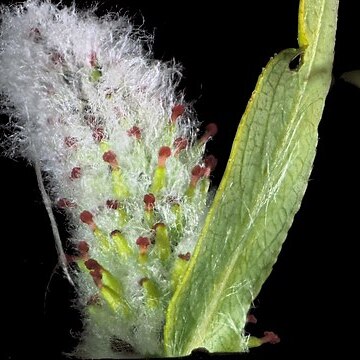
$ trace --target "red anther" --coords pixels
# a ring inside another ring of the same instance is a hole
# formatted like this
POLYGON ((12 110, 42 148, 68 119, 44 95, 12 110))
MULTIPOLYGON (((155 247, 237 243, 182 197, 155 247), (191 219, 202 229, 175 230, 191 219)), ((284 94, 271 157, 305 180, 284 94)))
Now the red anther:
POLYGON ((106 201, 106 206, 110 209, 111 209, 115 210, 119 208, 119 202, 116 200, 110 200, 110 199, 106 201))
POLYGON ((213 155, 209 155, 204 159, 205 167, 204 175, 205 177, 209 177, 211 172, 214 170, 217 164, 217 160, 213 155))
POLYGON ((97 287, 101 288, 102 286, 102 281, 101 283, 102 277, 102 270, 103 270, 101 266, 96 260, 92 259, 89 259, 84 262, 84 263, 87 269, 90 270, 90 274, 92 277, 97 287))
POLYGON ((139 127, 135 126, 134 126, 127 131, 128 136, 132 136, 136 138, 138 140, 142 139, 141 138, 141 131, 139 127))
POLYGON ((71 148, 75 148, 77 144, 78 141, 77 138, 69 136, 67 136, 66 138, 65 136, 64 142, 67 147, 71 148))
POLYGON ((89 248, 89 246, 87 242, 83 240, 78 242, 77 247, 80 254, 81 258, 84 258, 88 256, 89 248))
POLYGON ((177 156, 181 150, 183 150, 187 148, 188 144, 188 140, 185 138, 180 137, 176 139, 175 138, 173 145, 175 149, 174 154, 174 156, 177 156))
POLYGON ((201 165, 197 165, 192 169, 191 174, 190 186, 192 187, 196 187, 196 185, 200 179, 204 174, 205 170, 206 169, 200 166, 201 165))
POLYGON ((151 242, 149 238, 147 237, 140 237, 136 240, 136 244, 139 246, 140 252, 140 254, 144 254, 146 253, 148 248, 151 244, 151 242))
POLYGON ((179 254, 178 257, 183 260, 188 261, 189 261, 191 256, 190 252, 185 253, 187 254, 179 254))
POLYGON ((101 265, 94 259, 91 258, 84 262, 84 263, 87 269, 89 270, 98 271, 100 272, 102 269, 101 265))
POLYGON ((90 55, 89 56, 89 62, 91 66, 92 67, 96 67, 98 63, 97 62, 97 56, 95 51, 91 51, 90 55))
POLYGON ((81 168, 79 167, 75 167, 71 170, 71 174, 70 177, 72 180, 77 179, 81 177, 81 168))
POLYGON ((92 213, 86 210, 80 214, 80 220, 84 223, 88 225, 94 231, 96 229, 96 225, 94 221, 93 222, 93 217, 92 213))
POLYGON ((154 209, 155 203, 155 196, 151 193, 144 195, 144 199, 143 200, 145 204, 145 210, 148 211, 152 211, 154 209))
POLYGON ((165 167, 165 165, 167 158, 171 156, 171 150, 168 146, 164 146, 162 147, 161 147, 158 153, 158 166, 161 167, 165 167))
POLYGON ((218 129, 217 125, 215 123, 211 123, 207 125, 205 129, 206 129, 204 134, 203 135, 199 140, 200 144, 204 144, 206 142, 217 133, 218 129))
POLYGON ((92 129, 94 129, 97 122, 96 121, 96 117, 94 115, 90 114, 85 114, 84 117, 85 123, 92 129))
POLYGON ((247 317, 247 321, 246 319, 247 323, 249 323, 256 324, 257 322, 257 318, 252 314, 248 314, 247 317))
POLYGON ((199 177, 203 176, 204 172, 204 168, 199 165, 197 165, 192 169, 191 173, 193 177, 194 176, 201 178, 199 177))
POLYGON ((92 135, 95 142, 101 142, 105 137, 105 133, 104 128, 100 127, 95 127, 93 130, 93 131, 92 135))
POLYGON ((57 205, 58 207, 63 209, 68 208, 72 208, 76 207, 76 203, 75 203, 68 199, 64 198, 60 198, 59 200, 58 198, 57 205))
POLYGON ((264 334, 264 336, 260 339, 263 345, 265 343, 276 344, 280 342, 280 339, 278 335, 273 332, 265 331, 264 334))
POLYGON ((173 122, 174 124, 177 119, 177 118, 183 114, 185 110, 185 106, 182 104, 176 104, 172 109, 171 120, 172 124, 173 122))
POLYGON ((103 160, 108 163, 110 164, 111 168, 113 168, 114 169, 118 167, 118 163, 116 154, 113 151, 109 150, 103 154, 103 160))

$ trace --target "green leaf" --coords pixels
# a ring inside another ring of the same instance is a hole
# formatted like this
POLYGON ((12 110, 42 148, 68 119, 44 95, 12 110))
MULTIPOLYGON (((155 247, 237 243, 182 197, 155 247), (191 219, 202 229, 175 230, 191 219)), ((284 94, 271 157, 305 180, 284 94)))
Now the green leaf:
POLYGON ((165 351, 168 356, 188 355, 195 348, 204 347, 213 352, 234 352, 247 350, 247 338, 244 334, 247 312, 272 269, 304 194, 314 159, 318 137, 317 129, 322 113, 326 96, 330 87, 337 16, 338 0, 302 0, 299 9, 299 49, 288 49, 273 58, 266 67, 260 77, 239 126, 225 173, 207 217, 189 266, 169 305, 164 333, 165 351), (300 62, 298 68, 292 71, 289 66, 298 55, 300 62))

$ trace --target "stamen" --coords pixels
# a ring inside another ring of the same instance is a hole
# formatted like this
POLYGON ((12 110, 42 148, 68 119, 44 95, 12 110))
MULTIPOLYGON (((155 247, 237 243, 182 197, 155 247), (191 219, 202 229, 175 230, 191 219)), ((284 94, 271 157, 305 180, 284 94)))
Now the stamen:
POLYGON ((165 187, 166 183, 166 161, 171 155, 171 150, 168 146, 164 146, 160 148, 158 155, 158 164, 156 169, 155 170, 152 184, 150 188, 151 192, 156 195, 157 194, 165 187))
POLYGON ((79 241, 79 243, 77 245, 78 250, 80 254, 80 258, 86 260, 88 260, 89 252, 89 246, 87 242, 83 240, 81 241, 79 241))
POLYGON ((80 214, 80 220, 84 223, 88 225, 91 229, 93 231, 97 230, 96 229, 96 225, 93 219, 93 217, 92 213, 86 210, 80 214))
POLYGON ((171 286, 173 290, 174 291, 182 279, 186 270, 191 256, 189 252, 185 253, 187 254, 179 254, 175 261, 171 274, 171 286))
POLYGON ((172 108, 171 121, 173 123, 175 123, 178 118, 179 117, 183 114, 185 110, 185 106, 181 104, 177 104, 172 108))
POLYGON ((154 209, 155 203, 155 196, 153 194, 149 193, 144 196, 145 210, 148 211, 152 211, 154 209))
POLYGON ((116 210, 119 208, 119 201, 117 200, 110 200, 110 199, 106 201, 106 205, 109 209, 116 210))
POLYGON ((204 174, 205 170, 206 169, 200 166, 201 165, 197 165, 192 169, 191 173, 191 177, 189 186, 185 194, 187 197, 192 198, 194 197, 196 186, 200 179, 204 174))
POLYGON ((145 291, 145 295, 147 306, 152 309, 158 306, 159 305, 160 291, 159 289, 153 281, 146 277, 145 277, 141 279, 140 278, 139 285, 143 287, 145 291))
POLYGON ((205 129, 205 133, 203 135, 199 140, 199 144, 202 145, 204 144, 217 133, 218 129, 216 124, 215 123, 211 123, 207 125, 205 129))
POLYGON ((171 150, 168 146, 164 146, 160 148, 158 155, 158 167, 165 167, 166 161, 171 155, 171 150))
POLYGON ((139 127, 135 126, 132 127, 132 128, 127 131, 128 136, 136 138, 138 140, 142 139, 141 138, 141 131, 139 127))
POLYGON ((252 336, 249 338, 248 345, 249 348, 258 347, 266 343, 275 344, 279 343, 280 341, 280 339, 278 335, 273 332, 265 331, 264 334, 264 336, 260 338, 254 337, 252 336))
POLYGON ((175 157, 178 156, 181 151, 186 149, 188 145, 188 140, 185 138, 180 137, 176 139, 175 138, 173 145, 174 149, 175 147, 174 154, 175 157))
POLYGON ((76 207, 76 203, 66 198, 60 198, 59 200, 58 198, 57 205, 58 207, 63 209, 70 208, 74 208, 76 207))
POLYGON ((71 171, 70 179, 72 180, 80 178, 82 174, 81 169, 80 167, 74 167, 71 171))
POLYGON ((115 243, 118 253, 126 258, 131 255, 133 254, 133 252, 126 239, 121 232, 122 231, 117 230, 113 230, 110 235, 113 240, 114 244, 115 243))
POLYGON ((109 164, 113 170, 117 169, 119 166, 116 155, 113 151, 109 150, 103 154, 103 160, 109 164))
POLYGON ((123 315, 128 316, 131 310, 127 302, 124 300, 122 287, 118 280, 108 271, 101 266, 95 259, 90 259, 84 262, 86 267, 90 272, 91 277, 92 276, 94 281, 96 285, 99 289, 101 294, 111 308, 115 311, 119 310, 123 312, 123 315))
POLYGON ((170 242, 166 226, 162 223, 156 223, 153 228, 155 231, 155 249, 154 247, 155 252, 162 262, 166 261, 169 257, 171 253, 170 242))
POLYGON ((92 135, 95 142, 99 143, 104 140, 105 136, 105 132, 104 128, 100 127, 95 127, 93 130, 93 131, 92 135))
POLYGON ((109 240, 107 235, 97 227, 96 223, 94 222, 92 213, 86 210, 80 214, 80 219, 83 223, 87 224, 92 231, 93 231, 94 235, 100 242, 103 247, 107 250, 111 249, 110 248, 109 240))
POLYGON ((64 142, 67 147, 72 148, 76 148, 77 142, 78 144, 78 139, 75 137, 67 136, 66 138, 65 136, 64 142))
POLYGON ((153 227, 152 226, 154 222, 154 213, 155 201, 155 197, 153 194, 149 193, 144 196, 145 210, 145 218, 146 222, 149 227, 153 227))
POLYGON ((107 150, 103 155, 103 160, 109 164, 111 168, 111 172, 113 185, 114 195, 115 193, 116 197, 121 199, 128 196, 129 194, 128 188, 126 187, 119 164, 116 154, 111 150, 107 150))
POLYGON ((151 242, 149 238, 147 237, 140 237, 136 240, 136 244, 139 246, 140 254, 143 255, 147 254, 149 246, 151 245, 151 242))
POLYGON ((217 160, 213 155, 209 155, 204 159, 205 167, 204 175, 205 177, 209 177, 211 172, 215 169, 216 166, 218 161, 217 160))

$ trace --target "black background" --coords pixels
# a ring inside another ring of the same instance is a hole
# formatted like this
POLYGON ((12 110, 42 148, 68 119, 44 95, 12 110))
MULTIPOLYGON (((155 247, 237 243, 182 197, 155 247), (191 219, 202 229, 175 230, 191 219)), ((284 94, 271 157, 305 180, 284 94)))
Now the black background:
MULTIPOLYGON (((254 359, 285 359, 315 357, 337 354, 342 358, 356 347, 356 330, 351 329, 357 310, 356 284, 358 225, 358 166, 357 155, 360 90, 338 79, 343 72, 360 68, 358 13, 354 6, 357 1, 343 0, 340 5, 334 71, 334 83, 330 92, 319 131, 320 140, 314 168, 304 200, 272 273, 255 302, 254 312, 259 323, 248 328, 251 333, 260 336, 264 330, 272 330, 279 334, 281 341, 278 345, 265 345, 246 354, 221 355, 225 358, 254 359)), ((154 50, 155 58, 167 60, 175 59, 183 65, 184 78, 181 86, 185 89, 188 101, 193 101, 200 120, 204 122, 217 122, 220 131, 208 148, 220 161, 214 176, 215 184, 220 181, 239 120, 262 68, 273 54, 289 47, 297 47, 297 0, 260 1, 182 2, 168 1, 164 4, 158 1, 118 0, 116 7, 112 1, 102 1, 98 13, 121 9, 134 18, 134 22, 155 35, 154 50)), ((0 359, 61 358, 61 351, 68 351, 73 344, 70 333, 79 330, 78 314, 68 308, 72 292, 55 268, 56 254, 49 223, 37 186, 33 169, 20 160, 16 161, 0 158, 1 194, 0 210, 1 318, 0 359)), ((209 357, 197 353, 196 358, 209 357)), ((87 3, 82 1, 80 7, 87 3)))

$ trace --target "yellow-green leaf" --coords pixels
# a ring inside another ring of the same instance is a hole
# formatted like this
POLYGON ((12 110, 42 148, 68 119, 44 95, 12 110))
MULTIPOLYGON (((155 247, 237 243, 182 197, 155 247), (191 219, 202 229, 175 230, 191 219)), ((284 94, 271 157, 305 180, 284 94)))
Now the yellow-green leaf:
POLYGON ((311 170, 317 143, 317 130, 330 84, 336 27, 338 0, 301 0, 299 10, 299 49, 288 49, 273 58, 266 67, 260 77, 239 126, 225 173, 207 217, 189 266, 169 305, 164 333, 165 351, 168 356, 187 355, 195 348, 204 347, 213 352, 243 351, 247 349, 247 339, 244 334, 247 312, 271 270, 303 197, 311 170), (288 66, 299 55, 300 61, 298 68, 291 70, 288 66))

